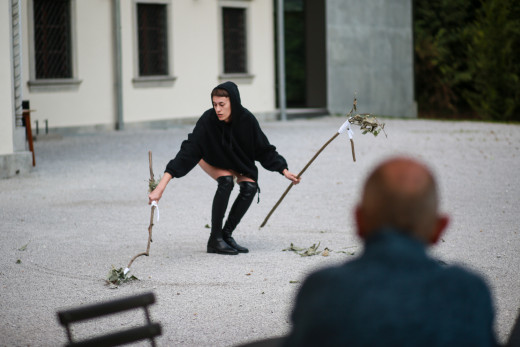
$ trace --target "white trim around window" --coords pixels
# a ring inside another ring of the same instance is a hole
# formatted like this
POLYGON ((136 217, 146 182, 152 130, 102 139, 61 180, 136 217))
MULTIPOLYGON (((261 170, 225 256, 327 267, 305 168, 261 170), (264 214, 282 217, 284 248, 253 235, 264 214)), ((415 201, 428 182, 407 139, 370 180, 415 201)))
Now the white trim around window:
POLYGON ((28 32, 27 36, 28 40, 29 58, 29 76, 28 85, 30 91, 51 91, 76 90, 82 82, 78 77, 78 72, 77 68, 78 64, 77 59, 77 38, 76 29, 77 25, 76 0, 70 0, 70 26, 71 49, 72 78, 41 79, 36 79, 36 72, 35 40, 34 31, 34 7, 33 0, 28 0, 28 6, 27 10, 28 20, 28 32))
POLYGON ((172 27, 171 0, 133 0, 132 5, 132 32, 133 54, 133 73, 134 77, 132 80, 134 87, 170 87, 176 79, 172 72, 173 70, 173 45, 172 36, 173 38, 172 27), (164 75, 150 76, 140 76, 139 67, 139 44, 138 21, 138 4, 155 4, 166 5, 166 23, 167 45, 167 69, 168 73, 164 75))
MULTIPOLYGON (((251 50, 252 44, 251 11, 251 0, 218 0, 218 19, 219 45, 220 49, 219 60, 219 66, 220 72, 218 77, 221 82, 224 81, 231 80, 246 84, 252 83, 254 76, 251 72, 251 58, 252 54, 251 50), (223 8, 232 7, 245 9, 246 50, 246 73, 225 73, 224 62, 224 41, 223 34, 224 36, 223 19, 223 8)), ((266 1, 268 0, 261 0, 266 1)))

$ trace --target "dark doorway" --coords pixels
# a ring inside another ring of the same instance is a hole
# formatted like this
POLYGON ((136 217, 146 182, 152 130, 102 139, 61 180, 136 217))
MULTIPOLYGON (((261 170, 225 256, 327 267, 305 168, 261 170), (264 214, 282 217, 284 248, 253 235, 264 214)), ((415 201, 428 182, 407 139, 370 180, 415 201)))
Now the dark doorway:
MULTIPOLYGON (((292 109, 310 109, 303 113, 312 113, 313 109, 317 113, 326 113, 327 103, 326 54, 325 4, 325 0, 284 0, 284 30, 285 52, 286 92, 287 108, 292 109)), ((295 111, 288 110, 289 114, 295 111)), ((276 9, 276 0, 274 0, 276 9)))

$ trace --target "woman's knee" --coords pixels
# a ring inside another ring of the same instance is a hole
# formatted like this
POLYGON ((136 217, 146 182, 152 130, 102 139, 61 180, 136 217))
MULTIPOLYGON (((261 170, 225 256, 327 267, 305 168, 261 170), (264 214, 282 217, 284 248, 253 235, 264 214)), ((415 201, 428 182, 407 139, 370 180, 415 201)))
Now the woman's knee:
POLYGON ((221 176, 216 179, 216 180, 218 184, 217 190, 223 193, 230 193, 234 187, 234 183, 233 176, 229 175, 224 175, 226 176, 221 176))
POLYGON ((239 182, 240 190, 240 194, 246 196, 254 196, 256 193, 258 189, 258 186, 256 182, 252 181, 241 181, 243 182, 239 182))

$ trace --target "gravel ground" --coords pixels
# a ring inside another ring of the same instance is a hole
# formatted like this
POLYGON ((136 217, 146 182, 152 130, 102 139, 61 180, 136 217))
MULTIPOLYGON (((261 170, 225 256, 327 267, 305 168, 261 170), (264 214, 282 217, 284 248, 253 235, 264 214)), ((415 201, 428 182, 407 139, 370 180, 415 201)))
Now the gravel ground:
MULTIPOLYGON (((354 258, 363 250, 355 235, 352 211, 367 173, 382 159, 395 154, 407 154, 426 161, 437 175, 442 196, 441 207, 453 219, 443 239, 431 252, 447 263, 461 263, 482 274, 490 285, 497 309, 496 330, 500 341, 506 341, 520 307, 520 224, 520 126, 488 123, 385 119, 388 137, 355 134, 357 161, 353 163, 347 136, 343 135, 332 142, 305 173, 301 184, 292 190, 264 228, 258 229, 262 221, 289 183, 282 176, 260 168, 261 203, 254 203, 235 233, 236 239, 250 249, 250 253, 236 256, 221 256, 205 252, 212 199, 216 185, 199 167, 182 179, 172 181, 160 203, 160 219, 153 228, 154 238, 149 257, 139 257, 131 266, 131 273, 140 279, 111 290, 104 281, 112 266, 124 268, 134 255, 146 249, 150 208, 147 204, 148 150, 152 150, 155 174, 160 174, 193 126, 187 125, 158 130, 133 130, 74 135, 38 140, 35 144, 37 166, 30 175, 0 181, 0 346, 54 346, 66 343, 66 335, 55 317, 58 310, 151 291, 156 294, 157 302, 152 308, 152 318, 163 325, 163 334, 158 340, 159 346, 231 346, 259 339, 286 334, 290 330, 289 316, 294 297, 303 278, 315 269, 354 258), (282 250, 292 245, 308 247, 318 242, 331 250, 330 255, 306 257, 282 250)), ((262 123, 270 140, 286 158, 293 172, 298 172, 344 121, 340 117, 325 117, 312 119, 262 123)), ((125 314, 76 326, 75 335, 83 337, 140 324, 142 315, 125 314)))

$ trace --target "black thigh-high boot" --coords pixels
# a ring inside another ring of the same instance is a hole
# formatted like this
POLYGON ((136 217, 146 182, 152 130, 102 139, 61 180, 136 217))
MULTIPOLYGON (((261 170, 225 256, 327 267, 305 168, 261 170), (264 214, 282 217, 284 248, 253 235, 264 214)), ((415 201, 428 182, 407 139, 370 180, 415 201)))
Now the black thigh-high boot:
POLYGON ((250 206, 258 189, 257 183, 253 182, 244 181, 239 183, 240 187, 240 192, 232 206, 222 232, 224 241, 229 245, 241 253, 249 253, 248 249, 237 244, 232 235, 233 232, 250 206))
POLYGON ((228 245, 222 238, 222 223, 227 208, 229 197, 233 188, 234 183, 233 180, 233 176, 222 176, 217 178, 218 186, 214 198, 212 208, 212 218, 211 233, 208 241, 207 248, 207 253, 214 253, 230 255, 234 255, 238 254, 237 250, 228 245))

